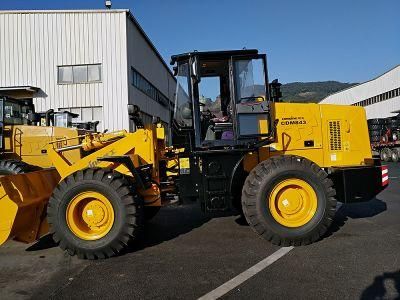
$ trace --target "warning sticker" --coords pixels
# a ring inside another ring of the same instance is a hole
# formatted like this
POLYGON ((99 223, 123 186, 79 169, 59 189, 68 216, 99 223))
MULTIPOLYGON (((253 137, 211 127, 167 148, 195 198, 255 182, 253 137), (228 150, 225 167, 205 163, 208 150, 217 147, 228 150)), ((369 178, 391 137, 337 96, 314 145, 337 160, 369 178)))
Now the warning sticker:
POLYGON ((189 158, 179 158, 179 164, 180 174, 190 174, 190 162, 189 158))

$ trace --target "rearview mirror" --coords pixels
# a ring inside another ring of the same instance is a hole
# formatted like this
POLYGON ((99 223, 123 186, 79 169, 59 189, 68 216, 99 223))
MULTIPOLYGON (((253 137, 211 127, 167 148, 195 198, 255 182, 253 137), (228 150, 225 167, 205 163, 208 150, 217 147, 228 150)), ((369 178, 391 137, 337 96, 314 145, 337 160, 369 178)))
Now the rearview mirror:
POLYGON ((282 84, 278 82, 278 79, 274 79, 269 85, 270 91, 271 101, 275 102, 279 102, 280 100, 278 99, 282 98, 282 94, 281 89, 282 84))
POLYGON ((197 56, 193 56, 191 59, 191 74, 192 78, 194 78, 196 83, 200 82, 201 76, 200 77, 199 67, 198 58, 197 56))

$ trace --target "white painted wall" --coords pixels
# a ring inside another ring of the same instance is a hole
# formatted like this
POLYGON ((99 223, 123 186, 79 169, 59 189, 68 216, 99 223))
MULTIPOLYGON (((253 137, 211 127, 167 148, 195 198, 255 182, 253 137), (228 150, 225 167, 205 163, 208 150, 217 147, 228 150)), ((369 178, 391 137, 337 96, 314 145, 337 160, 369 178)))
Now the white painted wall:
MULTIPOLYGON (((319 103, 323 104, 339 104, 350 105, 369 98, 395 89, 400 87, 400 65, 399 65, 380 76, 376 78, 366 82, 331 95, 328 96, 319 103)), ((398 115, 392 112, 400 110, 400 97, 395 97, 381 102, 366 106, 365 107, 368 119, 375 118, 383 118, 398 115)))

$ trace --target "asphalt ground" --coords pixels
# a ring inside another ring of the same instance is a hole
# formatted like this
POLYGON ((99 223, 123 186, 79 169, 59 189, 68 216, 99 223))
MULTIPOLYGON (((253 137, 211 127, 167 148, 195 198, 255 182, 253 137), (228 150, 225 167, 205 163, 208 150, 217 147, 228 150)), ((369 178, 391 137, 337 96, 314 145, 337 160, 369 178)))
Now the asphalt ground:
MULTIPOLYGON (((121 256, 106 260, 87 261, 66 255, 47 237, 33 245, 26 245, 10 241, 0 248, 0 299, 74 299, 78 298, 93 299, 116 299, 120 298, 141 299, 196 299, 212 291, 276 252, 279 248, 259 238, 239 216, 221 216, 213 218, 202 213, 196 205, 186 206, 174 206, 163 208, 155 218, 147 224, 143 240, 121 256)), ((400 164, 389 164, 390 186, 373 200, 364 203, 341 206, 338 210, 334 224, 325 238, 317 243, 308 246, 295 248, 282 257, 221 297, 228 299, 273 299, 277 298, 304 299, 400 299, 400 164)))

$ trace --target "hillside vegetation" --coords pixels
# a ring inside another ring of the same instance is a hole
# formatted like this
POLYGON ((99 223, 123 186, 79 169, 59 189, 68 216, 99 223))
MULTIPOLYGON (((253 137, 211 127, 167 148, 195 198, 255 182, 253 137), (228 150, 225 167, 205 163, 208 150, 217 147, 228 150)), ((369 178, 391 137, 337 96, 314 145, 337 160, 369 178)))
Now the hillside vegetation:
MULTIPOLYGON (((342 90, 348 88, 357 84, 358 83, 345 83, 334 81, 326 81, 322 82, 294 82, 281 85, 282 97, 281 101, 286 102, 309 103, 317 103, 327 96, 331 94, 342 90)), ((221 105, 221 101, 220 96, 217 96, 213 102, 210 98, 203 98, 202 100, 205 105, 205 110, 209 109, 211 112, 216 113, 220 112, 221 105)), ((260 95, 264 94, 264 86, 258 85, 254 85, 254 95, 260 95)))
POLYGON ((334 81, 325 81, 323 82, 295 82, 291 83, 283 84, 281 88, 282 94, 283 95, 282 100, 285 102, 310 102, 317 103, 327 96, 331 94, 342 90, 348 88, 357 84, 358 83, 345 83, 334 81))

